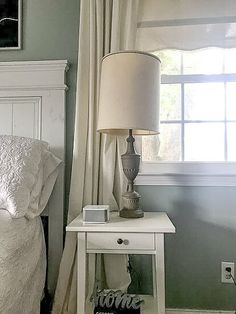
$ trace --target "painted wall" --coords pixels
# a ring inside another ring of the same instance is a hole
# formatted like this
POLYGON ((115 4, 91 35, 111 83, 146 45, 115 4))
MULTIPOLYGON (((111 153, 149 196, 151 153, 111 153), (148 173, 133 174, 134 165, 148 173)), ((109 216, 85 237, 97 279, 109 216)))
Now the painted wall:
POLYGON ((77 58, 78 44, 79 18, 79 0, 30 0, 23 0, 23 46, 22 50, 16 51, 0 51, 0 61, 44 60, 67 59, 70 64, 70 69, 67 75, 67 83, 69 87, 67 94, 66 117, 66 201, 68 200, 68 196, 70 176, 71 158, 72 154, 73 134, 74 110, 76 83, 77 58))
MULTIPOLYGON (((166 256, 166 299, 168 307, 181 308, 236 310, 236 286, 232 284, 223 284, 220 282, 221 266, 221 261, 231 261, 236 262, 236 187, 171 187, 141 186, 137 188, 142 197, 142 205, 144 210, 149 211, 166 211, 176 227, 177 233, 166 236, 165 246, 166 256)), ((146 291, 151 291, 151 264, 148 257, 136 260, 139 269, 143 271, 141 276, 139 276, 139 287, 146 291)))
MULTIPOLYGON (((220 261, 236 261, 236 188, 217 188, 165 187, 143 186, 138 189, 142 196, 143 208, 148 211, 167 211, 177 229, 177 234, 166 236, 166 295, 168 307, 183 308, 221 309, 236 310, 236 286, 220 284, 220 261)), ((76 76, 79 15, 79 0, 24 0, 23 17, 23 49, 19 51, 0 51, 0 61, 36 60, 67 59, 70 63, 70 69, 67 76, 67 81, 69 88, 67 95, 66 122, 66 139, 67 143, 66 156, 66 192, 68 197, 72 151, 74 111, 76 76)), ((149 257, 139 258, 134 259, 140 271, 136 272, 136 286, 143 291, 151 291, 151 267, 149 257)))

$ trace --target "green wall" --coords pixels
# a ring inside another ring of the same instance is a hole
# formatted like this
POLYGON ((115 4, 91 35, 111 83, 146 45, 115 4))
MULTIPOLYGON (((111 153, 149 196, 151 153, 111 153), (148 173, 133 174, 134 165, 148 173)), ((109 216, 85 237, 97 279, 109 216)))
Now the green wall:
MULTIPOLYGON (((168 307, 180 308, 213 309, 236 310, 236 286, 232 284, 223 284, 220 282, 221 268, 221 261, 229 261, 236 262, 236 187, 173 187, 141 186, 137 188, 142 197, 142 205, 144 210, 149 211, 166 211, 176 227, 176 234, 170 234, 166 236, 165 246, 166 256, 166 299, 168 307)), ((140 277, 139 287, 147 291, 151 289, 151 280, 150 275, 151 269, 149 257, 146 257, 141 260, 139 258, 136 262, 143 273, 140 277)))
POLYGON ((65 59, 69 61, 70 67, 67 77, 67 83, 70 89, 67 93, 66 112, 66 202, 67 204, 69 187, 73 137, 74 110, 76 83, 77 58, 78 44, 79 18, 79 0, 23 0, 23 46, 22 50, 8 51, 0 51, 0 61, 44 60, 65 59))
MULTIPOLYGON (((167 306, 177 308, 221 309, 236 310, 236 286, 220 284, 220 261, 236 261, 236 188, 184 187, 168 187, 142 186, 137 189, 142 195, 142 206, 147 211, 166 211, 177 228, 176 235, 166 235, 166 290, 167 306)), ((33 60, 67 59, 70 63, 70 69, 67 76, 67 82, 70 88, 67 94, 66 117, 66 195, 68 200, 73 137, 73 130, 77 57, 79 14, 79 0, 23 0, 23 49, 19 51, 0 51, 0 61, 33 60)), ((151 282, 150 261, 148 257, 140 258, 134 259, 139 269, 136 273, 136 282, 140 283, 138 288, 144 291, 151 291, 151 282)))

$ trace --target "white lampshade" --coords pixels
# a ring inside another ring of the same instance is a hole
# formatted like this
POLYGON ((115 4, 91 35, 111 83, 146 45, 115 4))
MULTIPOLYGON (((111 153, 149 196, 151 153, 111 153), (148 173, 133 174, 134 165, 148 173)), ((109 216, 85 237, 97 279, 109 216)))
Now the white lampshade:
POLYGON ((120 135, 124 135, 128 134, 128 130, 132 129, 134 135, 146 135, 159 133, 159 105, 160 83, 160 60, 155 56, 147 53, 135 51, 126 51, 110 54, 104 57, 102 63, 100 90, 99 106, 98 125, 97 130, 100 132, 120 135))

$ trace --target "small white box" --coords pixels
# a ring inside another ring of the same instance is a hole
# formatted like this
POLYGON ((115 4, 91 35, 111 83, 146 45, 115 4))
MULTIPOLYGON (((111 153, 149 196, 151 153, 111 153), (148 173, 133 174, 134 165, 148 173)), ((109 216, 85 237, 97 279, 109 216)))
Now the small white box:
POLYGON ((103 223, 107 223, 109 220, 109 205, 88 205, 83 208, 83 222, 85 223, 98 224, 103 223))

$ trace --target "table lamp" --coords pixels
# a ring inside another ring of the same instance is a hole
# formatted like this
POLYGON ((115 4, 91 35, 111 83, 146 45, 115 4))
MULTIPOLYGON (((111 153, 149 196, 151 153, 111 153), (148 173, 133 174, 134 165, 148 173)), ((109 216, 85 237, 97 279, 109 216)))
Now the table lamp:
POLYGON ((128 179, 127 190, 122 196, 123 202, 123 207, 118 214, 125 218, 139 218, 145 216, 139 204, 140 202, 140 196, 134 189, 134 181, 139 171, 140 155, 136 153, 134 146, 135 139, 132 135, 153 135, 159 133, 159 105, 160 83, 160 60, 155 56, 148 53, 136 51, 123 51, 125 52, 112 53, 105 56, 102 61, 101 74, 99 104, 98 123, 97 130, 100 132, 120 136, 128 135, 127 140, 127 151, 121 156, 123 169, 126 177, 128 179))

